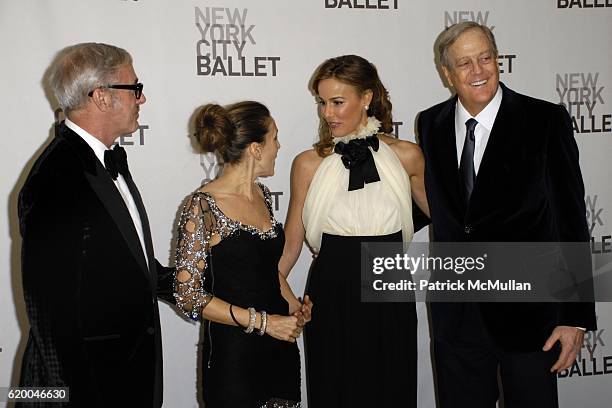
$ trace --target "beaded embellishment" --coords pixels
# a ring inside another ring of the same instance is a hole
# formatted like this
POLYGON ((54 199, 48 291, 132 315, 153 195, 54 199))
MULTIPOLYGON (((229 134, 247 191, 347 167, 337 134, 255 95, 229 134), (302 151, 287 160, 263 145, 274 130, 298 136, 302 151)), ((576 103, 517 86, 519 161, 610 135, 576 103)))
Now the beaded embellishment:
POLYGON ((214 231, 220 234, 222 240, 239 230, 245 231, 258 236, 261 240, 276 238, 277 236, 277 232, 276 227, 282 223, 276 221, 273 215, 271 195, 269 189, 262 184, 257 183, 263 191, 265 202, 270 214, 270 219, 271 227, 267 230, 261 230, 258 228, 227 217, 218 207, 213 197, 207 193, 200 193, 207 202, 210 209, 216 219, 218 227, 218 231, 214 231))
POLYGON ((272 398, 259 408, 298 408, 302 407, 300 402, 285 400, 277 398, 272 398))
POLYGON ((274 219, 271 194, 268 188, 262 184, 257 183, 262 190, 265 202, 270 214, 271 227, 267 230, 261 230, 256 227, 244 224, 228 217, 220 210, 212 196, 205 192, 195 192, 187 202, 182 211, 178 228, 179 233, 175 259, 176 269, 174 277, 174 295, 178 307, 185 315, 194 320, 200 320, 202 309, 207 306, 214 294, 204 290, 204 275, 210 255, 210 241, 213 235, 217 234, 222 240, 239 231, 244 231, 258 236, 262 240, 277 238, 277 228, 282 224, 274 219), (189 278, 183 281, 179 280, 178 275, 187 271, 189 278))

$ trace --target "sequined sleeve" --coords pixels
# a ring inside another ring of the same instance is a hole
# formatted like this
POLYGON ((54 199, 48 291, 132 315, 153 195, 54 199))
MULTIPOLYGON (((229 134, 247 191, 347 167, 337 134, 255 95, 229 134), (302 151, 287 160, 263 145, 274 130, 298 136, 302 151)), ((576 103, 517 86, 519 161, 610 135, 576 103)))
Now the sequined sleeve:
POLYGON ((178 227, 178 240, 175 259, 176 269, 174 280, 174 296, 178 307, 189 317, 194 320, 198 320, 201 316, 202 311, 208 304, 214 295, 204 290, 204 283, 210 239, 216 229, 216 220, 210 210, 207 202, 201 193, 196 193, 189 198, 183 209, 178 227))

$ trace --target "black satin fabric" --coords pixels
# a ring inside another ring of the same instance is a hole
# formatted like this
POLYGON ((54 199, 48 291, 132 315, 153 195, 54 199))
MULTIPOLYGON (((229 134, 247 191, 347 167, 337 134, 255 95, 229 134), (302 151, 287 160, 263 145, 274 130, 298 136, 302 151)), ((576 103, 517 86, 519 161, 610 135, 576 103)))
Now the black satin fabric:
MULTIPOLYGON (((206 328, 203 357, 203 386, 206 408, 228 407, 245 408, 262 406, 271 399, 296 402, 300 400, 300 360, 297 344, 277 340, 268 335, 245 334, 241 328, 209 322, 206 328)), ((261 240, 259 235, 239 230, 213 247, 206 272, 206 289, 221 299, 243 308, 253 307, 259 311, 264 310, 269 314, 288 315, 288 304, 281 295, 278 274, 278 264, 284 244, 283 226, 277 225, 277 238, 261 240)))
POLYGON ((354 236, 350 237, 323 234, 321 249, 311 269, 306 290, 314 303, 312 321, 305 327, 305 344, 309 408, 334 407, 416 407, 417 385, 417 347, 416 342, 417 324, 415 303, 361 303, 360 298, 361 285, 360 276, 361 242, 402 242, 401 232, 383 236, 354 236))
POLYGON ((370 136, 363 139, 353 139, 348 142, 340 142, 335 145, 334 152, 340 155, 343 164, 345 168, 350 170, 348 191, 352 191, 362 189, 366 183, 371 183, 380 181, 380 179, 370 147, 376 152, 379 148, 379 140, 377 136, 370 136))

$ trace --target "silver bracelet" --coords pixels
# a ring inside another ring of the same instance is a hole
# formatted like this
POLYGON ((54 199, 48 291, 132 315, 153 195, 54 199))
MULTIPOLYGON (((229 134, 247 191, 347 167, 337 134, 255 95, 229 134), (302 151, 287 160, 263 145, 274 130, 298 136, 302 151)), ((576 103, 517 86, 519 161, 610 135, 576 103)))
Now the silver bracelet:
POLYGON ((256 312, 254 308, 253 307, 249 307, 248 309, 249 313, 249 323, 247 327, 244 331, 245 333, 250 334, 253 332, 255 326, 256 320, 256 312))
POLYGON ((265 311, 261 311, 261 324, 260 328, 258 332, 258 335, 263 336, 265 333, 267 325, 267 312, 265 311))

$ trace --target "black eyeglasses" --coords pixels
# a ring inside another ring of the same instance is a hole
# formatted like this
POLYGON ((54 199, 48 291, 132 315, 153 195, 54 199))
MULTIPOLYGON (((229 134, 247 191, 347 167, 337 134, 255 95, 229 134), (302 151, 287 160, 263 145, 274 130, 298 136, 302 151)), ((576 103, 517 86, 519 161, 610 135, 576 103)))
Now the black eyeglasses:
MULTIPOLYGON (((134 91, 134 92, 136 99, 140 99, 142 95, 143 88, 143 84, 141 83, 138 83, 134 84, 116 84, 106 85, 98 87, 99 88, 121 89, 134 91)), ((89 97, 93 96, 93 90, 88 93, 89 97)))

